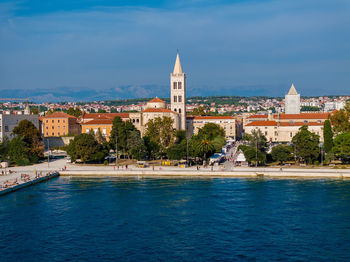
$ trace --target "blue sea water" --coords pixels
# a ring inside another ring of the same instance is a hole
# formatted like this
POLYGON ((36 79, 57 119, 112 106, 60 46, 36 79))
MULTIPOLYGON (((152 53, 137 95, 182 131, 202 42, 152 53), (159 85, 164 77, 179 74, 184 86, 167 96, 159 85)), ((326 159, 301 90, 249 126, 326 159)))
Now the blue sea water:
POLYGON ((0 261, 210 261, 350 261, 350 180, 299 180, 216 178, 178 178, 156 179, 150 178, 66 179, 62 177, 0 197, 0 261))

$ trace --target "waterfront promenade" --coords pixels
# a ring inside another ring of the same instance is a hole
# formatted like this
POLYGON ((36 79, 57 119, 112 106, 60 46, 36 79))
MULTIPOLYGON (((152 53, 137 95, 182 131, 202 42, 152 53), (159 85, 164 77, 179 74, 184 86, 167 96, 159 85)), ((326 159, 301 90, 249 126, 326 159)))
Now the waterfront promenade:
POLYGON ((45 163, 29 166, 8 168, 12 173, 5 176, 0 176, 0 185, 8 180, 20 179, 21 174, 28 174, 31 178, 35 178, 35 172, 40 172, 45 173, 58 171, 60 175, 65 176, 79 177, 83 176, 92 177, 107 177, 130 176, 146 176, 150 177, 157 176, 182 176, 221 177, 255 177, 260 176, 282 178, 298 177, 303 178, 350 178, 350 169, 337 169, 329 167, 319 168, 291 168, 285 167, 281 169, 277 167, 273 168, 257 167, 259 168, 249 167, 232 167, 227 164, 225 169, 223 166, 202 168, 204 167, 200 166, 198 171, 196 166, 185 168, 170 166, 161 166, 143 168, 139 168, 135 166, 123 167, 118 168, 113 166, 93 165, 78 165, 67 163, 65 159, 51 161, 49 165, 45 163))

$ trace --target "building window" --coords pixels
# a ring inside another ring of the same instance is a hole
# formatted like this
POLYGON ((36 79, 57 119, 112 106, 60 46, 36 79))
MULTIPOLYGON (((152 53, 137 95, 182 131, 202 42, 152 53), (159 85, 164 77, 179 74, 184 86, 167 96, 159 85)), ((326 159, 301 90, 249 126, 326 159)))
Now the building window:
POLYGON ((181 108, 179 108, 178 112, 181 114, 181 108))
POLYGON ((63 131, 63 135, 66 135, 65 131, 64 133, 63 131))
POLYGON ((177 109, 175 107, 174 111, 177 112, 177 109))
POLYGON ((46 129, 48 129, 48 126, 46 126, 46 129))
POLYGON ((48 132, 46 132, 47 137, 48 136, 48 132))
POLYGON ((173 89, 177 89, 177 82, 173 82, 173 89))
POLYGON ((54 120, 52 120, 52 123, 54 123, 54 120))
POLYGON ((139 123, 139 119, 136 119, 136 122, 139 123))
POLYGON ((54 136, 54 132, 52 132, 52 136, 54 136))
POLYGON ((278 132, 276 130, 275 132, 275 136, 278 136, 278 132))
POLYGON ((63 123, 65 123, 65 120, 63 120, 63 123))
POLYGON ((58 123, 60 123, 60 120, 57 120, 58 123))
POLYGON ((59 129, 60 129, 60 126, 56 127, 59 129))
POLYGON ((182 89, 182 82, 178 82, 178 89, 182 89))
POLYGON ((290 137, 293 137, 293 133, 291 131, 290 133, 290 137))
POLYGON ((178 96, 178 102, 180 102, 181 104, 182 100, 182 96, 178 96))
POLYGON ((48 120, 46 120, 46 123, 48 123, 48 120))
POLYGON ((60 136, 60 132, 58 132, 58 136, 60 136))
POLYGON ((174 100, 172 101, 177 102, 177 96, 174 96, 173 100, 174 98, 174 100))
POLYGON ((265 136, 267 136, 268 132, 266 130, 265 132, 265 136))

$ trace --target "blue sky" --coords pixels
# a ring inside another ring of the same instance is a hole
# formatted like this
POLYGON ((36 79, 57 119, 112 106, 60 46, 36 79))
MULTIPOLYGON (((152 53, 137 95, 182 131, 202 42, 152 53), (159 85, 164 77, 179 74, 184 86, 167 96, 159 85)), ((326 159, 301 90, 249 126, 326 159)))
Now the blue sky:
POLYGON ((350 94, 350 0, 302 0, 210 1, 201 0, 159 1, 65 0, 21 0, 23 1, 0 2, 0 90, 44 90, 77 91, 85 89, 92 89, 102 93, 106 90, 115 90, 115 98, 154 96, 168 96, 169 75, 175 61, 176 51, 179 47, 183 69, 188 75, 188 95, 283 95, 293 82, 301 95, 350 94))

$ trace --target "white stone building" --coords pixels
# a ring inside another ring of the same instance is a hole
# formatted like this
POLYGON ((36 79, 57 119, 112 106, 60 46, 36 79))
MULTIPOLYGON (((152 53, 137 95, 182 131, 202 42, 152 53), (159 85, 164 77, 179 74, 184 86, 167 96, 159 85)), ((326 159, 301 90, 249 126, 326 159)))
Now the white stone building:
POLYGON ((33 123, 35 127, 39 130, 40 130, 39 120, 39 116, 37 115, 30 115, 30 111, 26 106, 26 108, 23 113, 24 114, 14 114, 10 112, 6 114, 0 114, 0 141, 4 141, 3 140, 5 136, 9 138, 11 140, 13 137, 12 130, 23 120, 27 120, 33 123))
POLYGON ((285 95, 285 113, 288 114, 300 114, 300 94, 298 94, 294 86, 294 84, 292 84, 292 85, 288 93, 288 94, 285 95))

